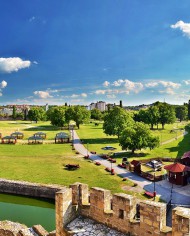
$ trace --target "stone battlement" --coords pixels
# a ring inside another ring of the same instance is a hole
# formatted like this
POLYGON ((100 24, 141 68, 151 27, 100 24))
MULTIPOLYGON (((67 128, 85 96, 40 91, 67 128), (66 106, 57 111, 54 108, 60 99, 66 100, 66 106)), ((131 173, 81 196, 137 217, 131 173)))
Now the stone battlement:
POLYGON ((121 193, 112 195, 109 190, 98 188, 94 188, 88 189, 88 185, 79 183, 75 183, 68 188, 65 188, 56 193, 56 236, 72 235, 72 233, 66 231, 66 225, 79 215, 87 217, 104 224, 109 227, 117 230, 131 236, 173 236, 185 236, 190 235, 190 209, 178 207, 173 210, 172 219, 172 228, 166 226, 166 204, 157 202, 140 200, 133 196, 121 193))

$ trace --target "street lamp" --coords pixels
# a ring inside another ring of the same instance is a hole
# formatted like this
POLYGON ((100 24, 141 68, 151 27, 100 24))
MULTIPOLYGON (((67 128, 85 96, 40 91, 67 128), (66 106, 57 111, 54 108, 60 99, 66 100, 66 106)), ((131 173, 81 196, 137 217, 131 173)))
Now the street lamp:
POLYGON ((87 143, 87 158, 88 156, 88 147, 89 143, 87 143))
POLYGON ((170 205, 172 203, 172 199, 173 189, 173 182, 172 184, 170 196, 170 205))
POLYGON ((154 181, 153 179, 154 183, 154 192, 153 190, 154 198, 154 202, 155 200, 156 193, 155 189, 156 185, 155 187, 155 173, 156 169, 154 167, 154 181))

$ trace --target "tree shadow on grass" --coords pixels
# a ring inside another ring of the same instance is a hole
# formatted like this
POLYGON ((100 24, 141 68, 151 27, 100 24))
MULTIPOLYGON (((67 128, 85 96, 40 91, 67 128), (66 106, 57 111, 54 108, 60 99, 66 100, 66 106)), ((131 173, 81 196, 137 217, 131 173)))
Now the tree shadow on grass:
POLYGON ((118 139, 116 138, 97 138, 95 139, 82 139, 83 144, 88 144, 86 143, 91 144, 103 144, 101 145, 110 144, 116 144, 118 143, 118 139))
MULTIPOLYGON (((63 129, 59 129, 61 128, 55 126, 43 125, 44 126, 40 126, 32 127, 24 129, 26 131, 52 131, 63 130, 63 129)), ((67 128, 64 129, 66 130, 68 130, 68 126, 67 128)))
POLYGON ((183 137, 182 141, 179 142, 177 146, 168 148, 165 148, 171 152, 177 152, 177 154, 176 159, 180 159, 183 155, 186 152, 190 150, 190 144, 189 146, 190 140, 190 130, 189 126, 187 126, 185 127, 187 132, 189 133, 187 134, 183 137))

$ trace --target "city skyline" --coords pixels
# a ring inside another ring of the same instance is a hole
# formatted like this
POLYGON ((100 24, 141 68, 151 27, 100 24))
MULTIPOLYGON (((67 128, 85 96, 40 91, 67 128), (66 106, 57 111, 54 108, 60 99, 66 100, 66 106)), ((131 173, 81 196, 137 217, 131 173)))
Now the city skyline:
POLYGON ((19 0, 14 5, 9 1, 2 1, 0 10, 1 16, 0 26, 1 30, 0 47, 0 104, 62 104, 67 103, 73 105, 78 104, 87 105, 92 102, 103 101, 107 103, 118 103, 121 99, 125 106, 148 104, 158 101, 165 101, 171 104, 182 104, 190 99, 190 18, 189 14, 190 4, 188 0, 181 1, 173 0, 154 2, 150 0, 146 1, 138 0, 99 0, 95 1, 81 0, 77 1, 69 0, 46 1, 38 0, 29 1, 19 0))

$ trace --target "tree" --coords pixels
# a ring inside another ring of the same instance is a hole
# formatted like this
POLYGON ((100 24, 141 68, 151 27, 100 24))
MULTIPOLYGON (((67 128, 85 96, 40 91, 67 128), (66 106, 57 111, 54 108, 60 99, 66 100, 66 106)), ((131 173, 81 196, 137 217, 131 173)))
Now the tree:
POLYGON ((17 115, 16 110, 16 106, 14 104, 13 109, 13 113, 12 118, 15 119, 16 119, 17 115))
POLYGON ((76 106, 72 106, 67 109, 66 110, 66 114, 65 112, 66 117, 66 121, 69 123, 71 120, 75 121, 78 128, 78 129, 80 128, 80 124, 84 123, 89 121, 90 117, 90 112, 84 107, 78 105, 76 106))
POLYGON ((101 111, 95 108, 96 109, 92 109, 91 112, 91 119, 100 120, 102 120, 103 116, 103 115, 101 111))
POLYGON ((119 139, 120 135, 124 129, 126 127, 130 125, 134 122, 130 113, 126 111, 123 108, 117 107, 116 106, 108 112, 104 117, 104 121, 103 128, 104 132, 108 135, 117 135, 119 139))
POLYGON ((176 120, 175 112, 174 108, 170 105, 166 103, 162 103, 158 105, 160 117, 159 119, 159 123, 163 124, 162 125, 162 129, 164 129, 164 125, 167 124, 171 124, 175 122, 176 120))
POLYGON ((147 117, 146 117, 147 119, 145 123, 150 124, 152 130, 153 128, 154 127, 152 126, 157 125, 157 129, 158 127, 158 125, 160 117, 159 110, 158 106, 152 106, 147 109, 147 114, 146 112, 147 117))
POLYGON ((64 127, 67 123, 65 116, 65 109, 66 111, 65 107, 61 106, 59 107, 54 107, 49 109, 48 112, 48 117, 51 122, 51 124, 59 127, 64 127))
POLYGON ((30 109, 28 113, 28 116, 29 120, 34 121, 42 121, 46 119, 46 115, 45 110, 41 107, 34 107, 30 109))
POLYGON ((176 116, 180 121, 180 122, 184 120, 187 120, 188 116, 188 110, 187 106, 183 105, 184 106, 177 106, 175 110, 176 114, 176 116))
POLYGON ((190 99, 188 102, 188 120, 190 120, 190 99))
POLYGON ((142 122, 137 122, 132 125, 133 126, 127 127, 125 128, 121 134, 120 139, 119 137, 119 142, 123 150, 126 149, 130 149, 134 154, 135 150, 142 150, 140 149, 150 147, 148 148, 152 149, 156 147, 159 146, 159 137, 156 137, 152 136, 150 130, 148 126, 142 122))

